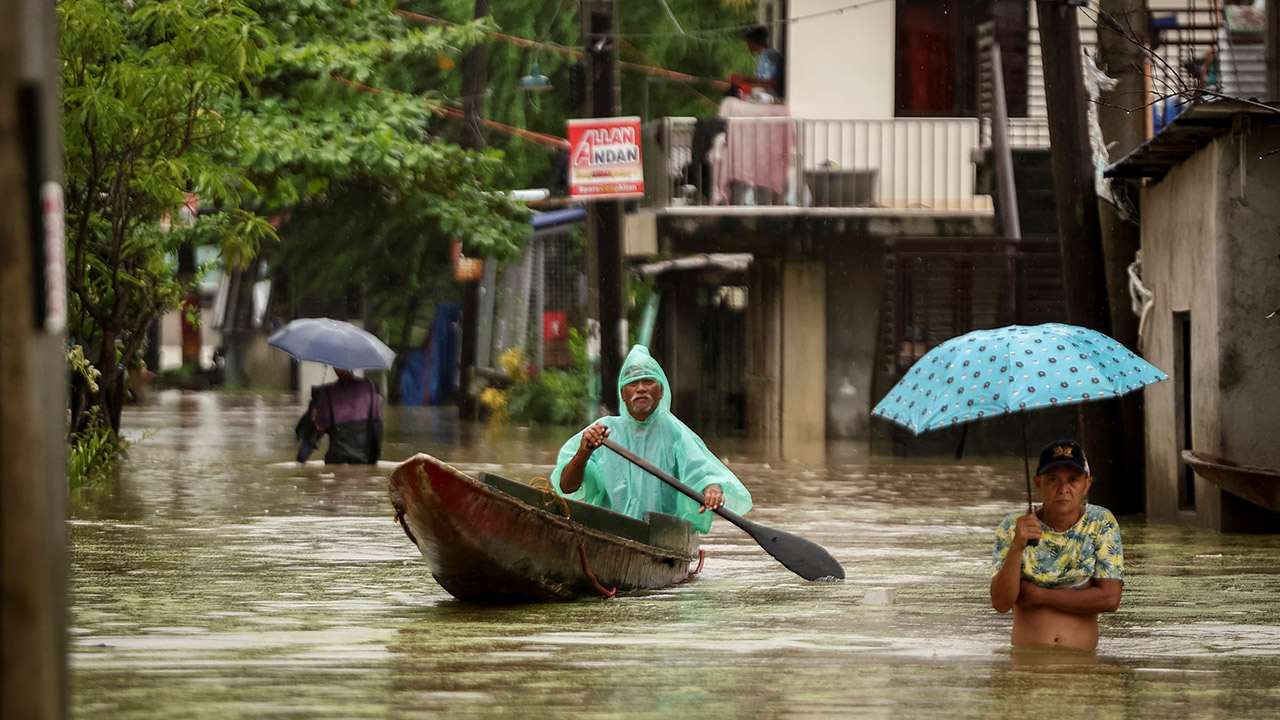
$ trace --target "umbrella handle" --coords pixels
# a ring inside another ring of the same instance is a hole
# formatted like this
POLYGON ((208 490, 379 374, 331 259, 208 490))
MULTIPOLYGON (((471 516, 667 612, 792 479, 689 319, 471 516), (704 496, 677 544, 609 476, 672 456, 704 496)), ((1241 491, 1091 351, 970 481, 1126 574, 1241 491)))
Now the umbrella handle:
MULTIPOLYGON (((1020 413, 1021 428, 1024 446, 1024 470, 1026 475, 1026 479, 1028 510, 1028 515, 1033 512, 1031 493, 1031 478, 1029 469, 1028 450, 1025 417, 1025 413, 1020 413)), ((1037 538, 1028 539, 1027 546, 1034 547, 1038 546, 1039 542, 1037 538)))

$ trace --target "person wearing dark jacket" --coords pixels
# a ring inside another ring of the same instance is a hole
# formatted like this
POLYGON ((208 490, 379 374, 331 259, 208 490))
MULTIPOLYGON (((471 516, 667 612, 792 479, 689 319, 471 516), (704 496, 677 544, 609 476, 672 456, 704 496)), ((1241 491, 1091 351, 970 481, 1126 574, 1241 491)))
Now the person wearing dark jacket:
POLYGON ((372 382, 344 369, 335 369, 338 378, 336 382, 313 387, 311 403, 295 429, 300 443, 297 458, 298 462, 305 462, 324 434, 329 436, 329 444, 325 456, 325 464, 375 464, 380 456, 383 426, 382 422, 380 398, 372 382))

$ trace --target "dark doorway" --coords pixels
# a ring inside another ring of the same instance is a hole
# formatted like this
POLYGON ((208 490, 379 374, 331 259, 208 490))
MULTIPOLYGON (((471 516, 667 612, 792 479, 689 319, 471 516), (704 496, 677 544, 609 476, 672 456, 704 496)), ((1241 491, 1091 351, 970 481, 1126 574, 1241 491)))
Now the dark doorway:
POLYGON ((1009 0, 897 0, 895 97, 897 117, 973 117, 977 109, 978 49, 979 26, 988 21, 995 23, 996 40, 1000 43, 1009 117, 1026 117, 1027 106, 1028 3, 1009 0))
MULTIPOLYGON (((1179 449, 1193 449, 1192 400, 1192 382, 1191 317, 1189 311, 1174 312, 1175 349, 1176 353, 1174 376, 1176 385, 1175 410, 1178 421, 1177 442, 1179 449)), ((1179 508, 1186 510, 1195 510, 1195 477, 1194 470, 1184 463, 1179 484, 1179 508)))
POLYGON ((747 288, 743 286, 704 286, 699 294, 699 309, 701 316, 699 324, 702 352, 699 356, 699 397, 697 419, 698 430, 718 437, 744 436, 746 431, 745 379, 746 369, 746 316, 747 288))

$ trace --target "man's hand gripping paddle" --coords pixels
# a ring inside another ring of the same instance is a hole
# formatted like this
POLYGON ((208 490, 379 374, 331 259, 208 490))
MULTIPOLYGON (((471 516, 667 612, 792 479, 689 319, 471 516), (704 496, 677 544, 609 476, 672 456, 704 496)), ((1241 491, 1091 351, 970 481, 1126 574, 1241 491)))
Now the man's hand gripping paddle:
MULTIPOLYGON (((757 543, 788 569, 807 580, 843 580, 845 575, 844 569, 825 548, 806 539, 750 521, 722 506, 714 512, 749 534, 757 543)), ((608 438, 601 441, 604 446, 701 504, 706 504, 703 494, 689 487, 673 476, 661 470, 608 438)))

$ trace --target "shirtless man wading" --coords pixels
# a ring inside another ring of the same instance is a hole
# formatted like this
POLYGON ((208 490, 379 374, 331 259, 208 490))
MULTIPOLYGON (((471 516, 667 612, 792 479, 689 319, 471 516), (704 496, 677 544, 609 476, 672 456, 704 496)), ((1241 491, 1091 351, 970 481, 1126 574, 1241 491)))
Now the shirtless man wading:
POLYGON ((1042 451, 1034 481, 1043 503, 1034 513, 1010 513, 998 527, 993 554, 990 593, 993 608, 1002 613, 1013 610, 1013 614, 1012 645, 1050 645, 1094 650, 1098 642, 1098 614, 1118 609, 1123 588, 1123 553, 1119 526, 1109 509, 1084 503, 1093 481, 1082 449, 1073 440, 1054 442, 1042 451), (1040 542, 1034 547, 1027 545, 1033 538, 1040 542))

